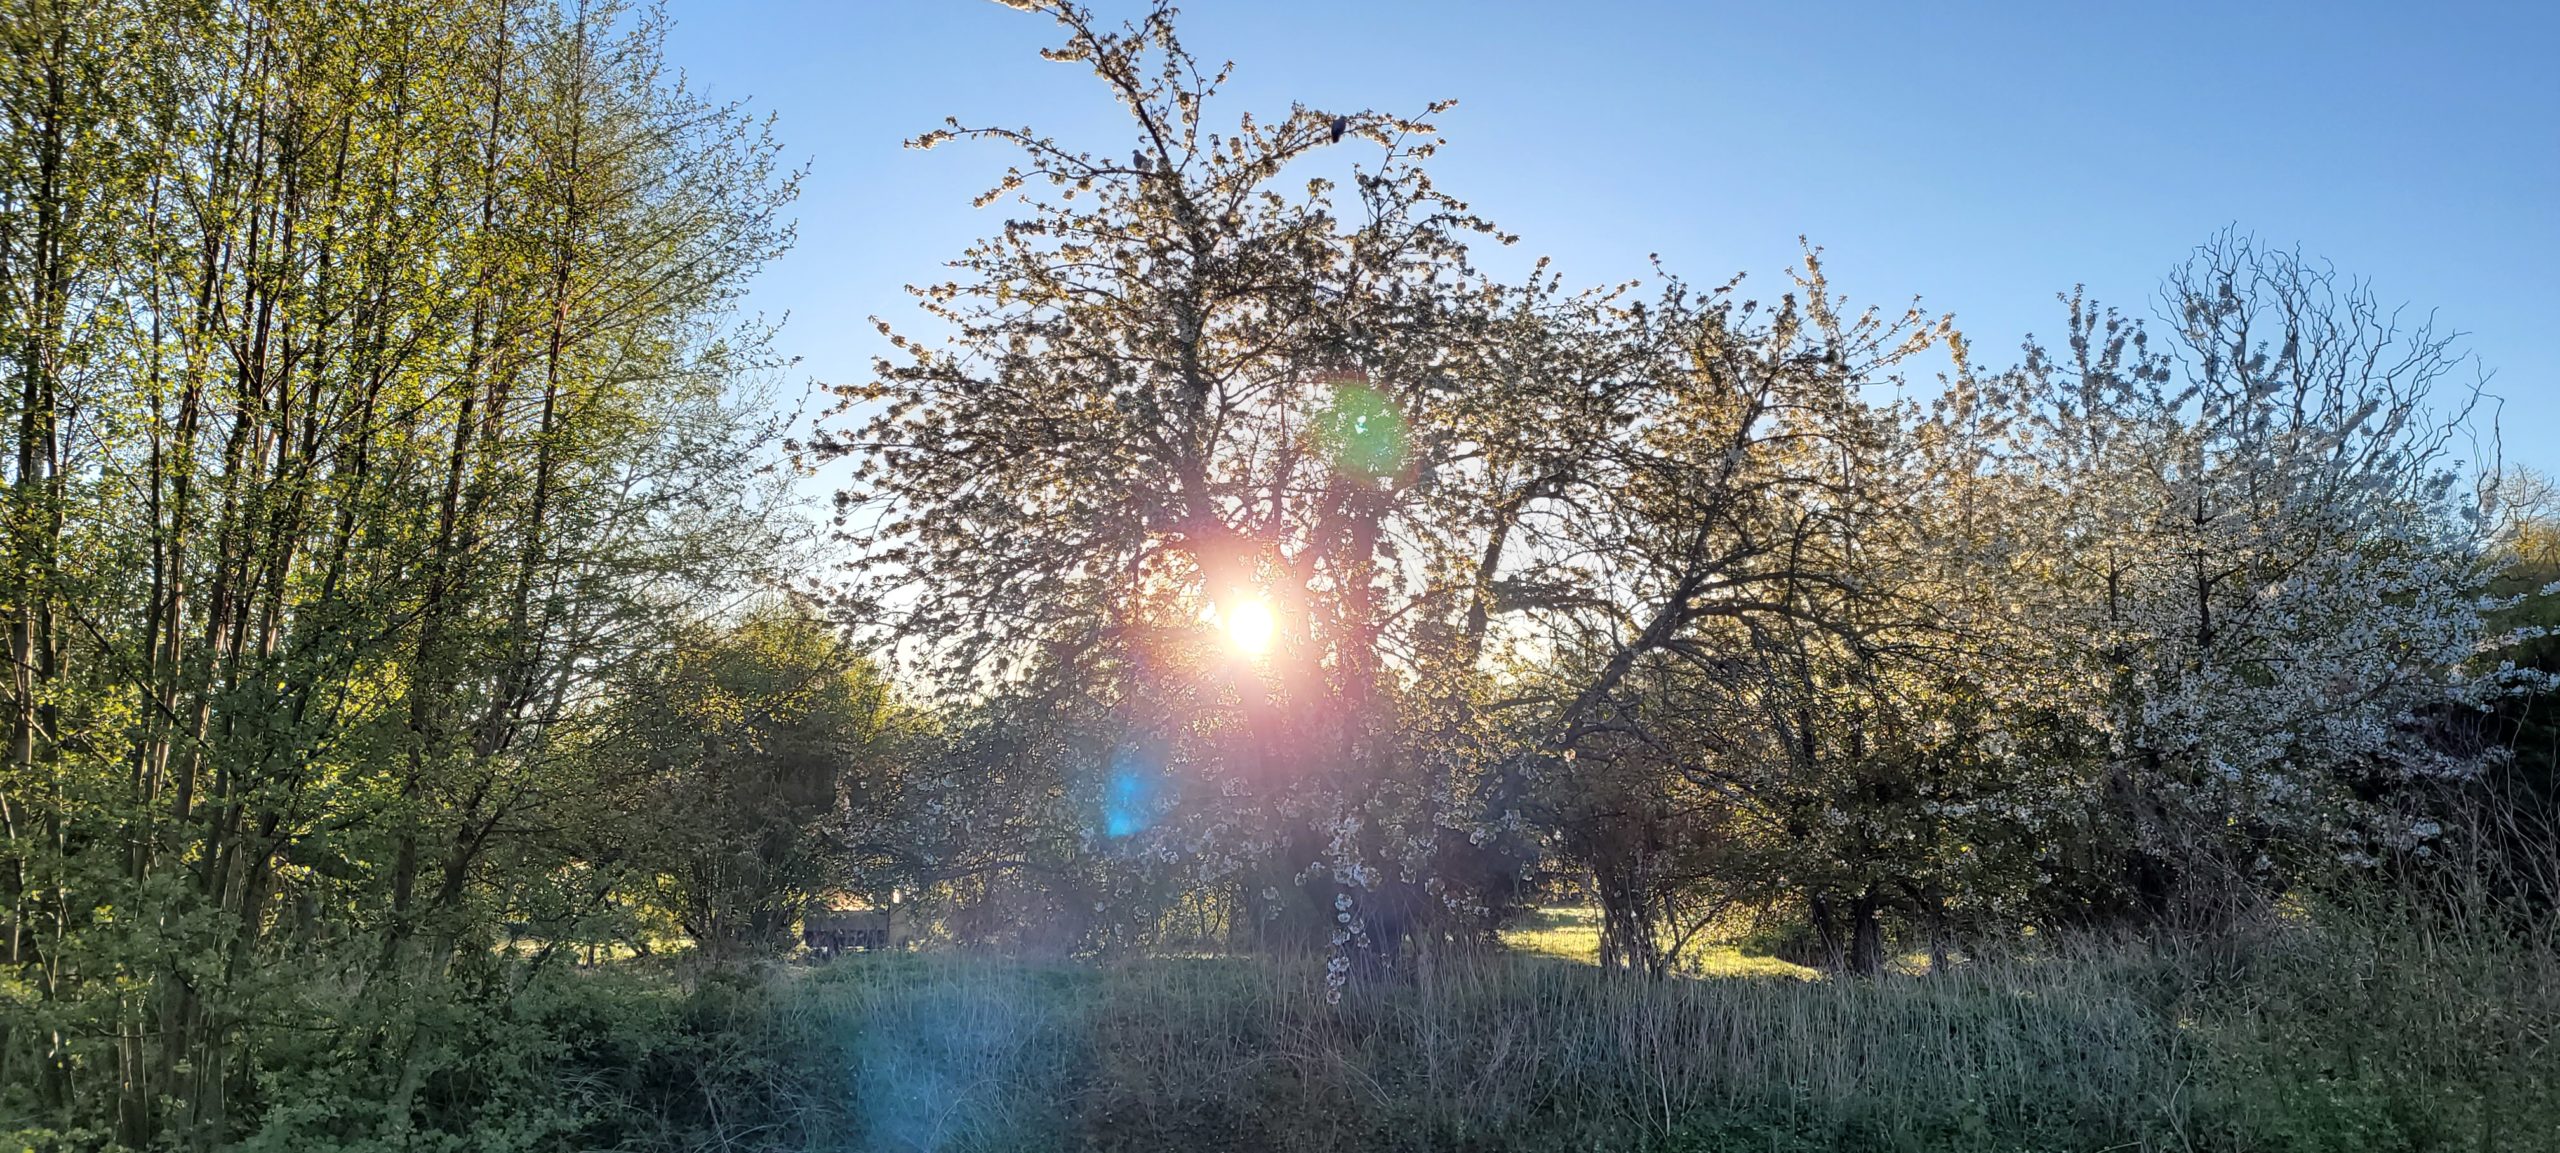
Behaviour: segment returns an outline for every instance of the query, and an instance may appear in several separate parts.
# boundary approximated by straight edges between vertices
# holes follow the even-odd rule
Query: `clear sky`
[[[2146,316],[2159,276],[2227,224],[2320,257],[2464,331],[2501,397],[2507,459],[2555,472],[2560,465],[2560,0],[2480,2],[1811,3],[1193,0],[1180,23],[1187,45],[1205,60],[1239,65],[1215,121],[1288,108],[1407,110],[1454,97],[1435,177],[1581,284],[1640,276],[1651,252],[1691,280],[1781,281],[1802,234],[1823,247],[1835,287],[1864,302],[1954,311],[1984,364],[2009,364],[2023,335],[2059,330],[2057,294],[2076,285]],[[955,114],[965,122],[1026,125],[1109,155],[1129,144],[1113,107],[1086,71],[1036,57],[1056,36],[1048,19],[975,0],[671,0],[671,57],[705,91],[777,113],[788,154],[809,164],[797,249],[758,282],[751,307],[791,317],[780,341],[808,377],[858,381],[882,345],[864,319],[875,314],[925,331],[902,290],[1000,222],[1003,207],[968,207],[1011,159],[993,144],[906,152],[899,143]],[[1103,16],[1136,16],[1136,0],[1094,0]]]

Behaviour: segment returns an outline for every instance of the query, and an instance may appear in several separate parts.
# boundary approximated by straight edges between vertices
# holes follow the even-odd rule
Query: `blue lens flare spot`
[[[1115,749],[1104,785],[1103,806],[1103,829],[1108,837],[1123,838],[1143,831],[1153,823],[1157,796],[1161,788],[1161,773],[1134,748]]]

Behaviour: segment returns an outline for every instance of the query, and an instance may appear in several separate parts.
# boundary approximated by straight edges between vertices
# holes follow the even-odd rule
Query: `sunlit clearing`
[[[1257,596],[1240,596],[1221,607],[1221,619],[1233,646],[1239,653],[1249,656],[1259,656],[1267,651],[1276,631],[1277,624],[1269,604]]]

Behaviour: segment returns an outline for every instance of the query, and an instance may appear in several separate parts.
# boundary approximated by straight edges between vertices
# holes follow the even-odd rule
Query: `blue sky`
[[[1519,256],[1552,255],[1571,284],[1639,276],[1651,252],[1691,280],[1781,281],[1802,234],[1823,247],[1835,287],[1865,302],[1953,311],[1985,364],[2008,364],[2024,335],[2059,330],[2057,294],[2084,282],[2095,296],[2146,314],[2159,276],[2227,224],[2319,257],[2463,331],[2501,397],[2508,460],[2560,472],[2560,62],[2560,3],[1571,3],[1194,0],[1180,24],[1195,54],[1239,65],[1215,121],[1288,107],[1408,109],[1455,97],[1435,178],[1523,239]],[[1027,125],[1106,154],[1128,145],[1114,109],[1085,71],[1036,57],[1056,31],[1047,19],[974,0],[671,0],[670,56],[703,90],[776,113],[789,156],[809,163],[797,249],[758,281],[750,307],[790,318],[780,342],[807,377],[858,381],[881,346],[866,316],[922,327],[901,285],[934,279],[938,263],[999,224],[1003,207],[968,207],[1010,159],[993,145],[906,152],[899,142],[955,114],[965,122]],[[1104,16],[1135,16],[1138,2],[1095,0]]]

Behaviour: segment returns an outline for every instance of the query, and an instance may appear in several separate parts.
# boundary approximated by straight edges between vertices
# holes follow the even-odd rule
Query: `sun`
[[[1220,607],[1220,619],[1236,652],[1256,658],[1268,651],[1277,629],[1277,622],[1269,603],[1259,596],[1241,594]]]

